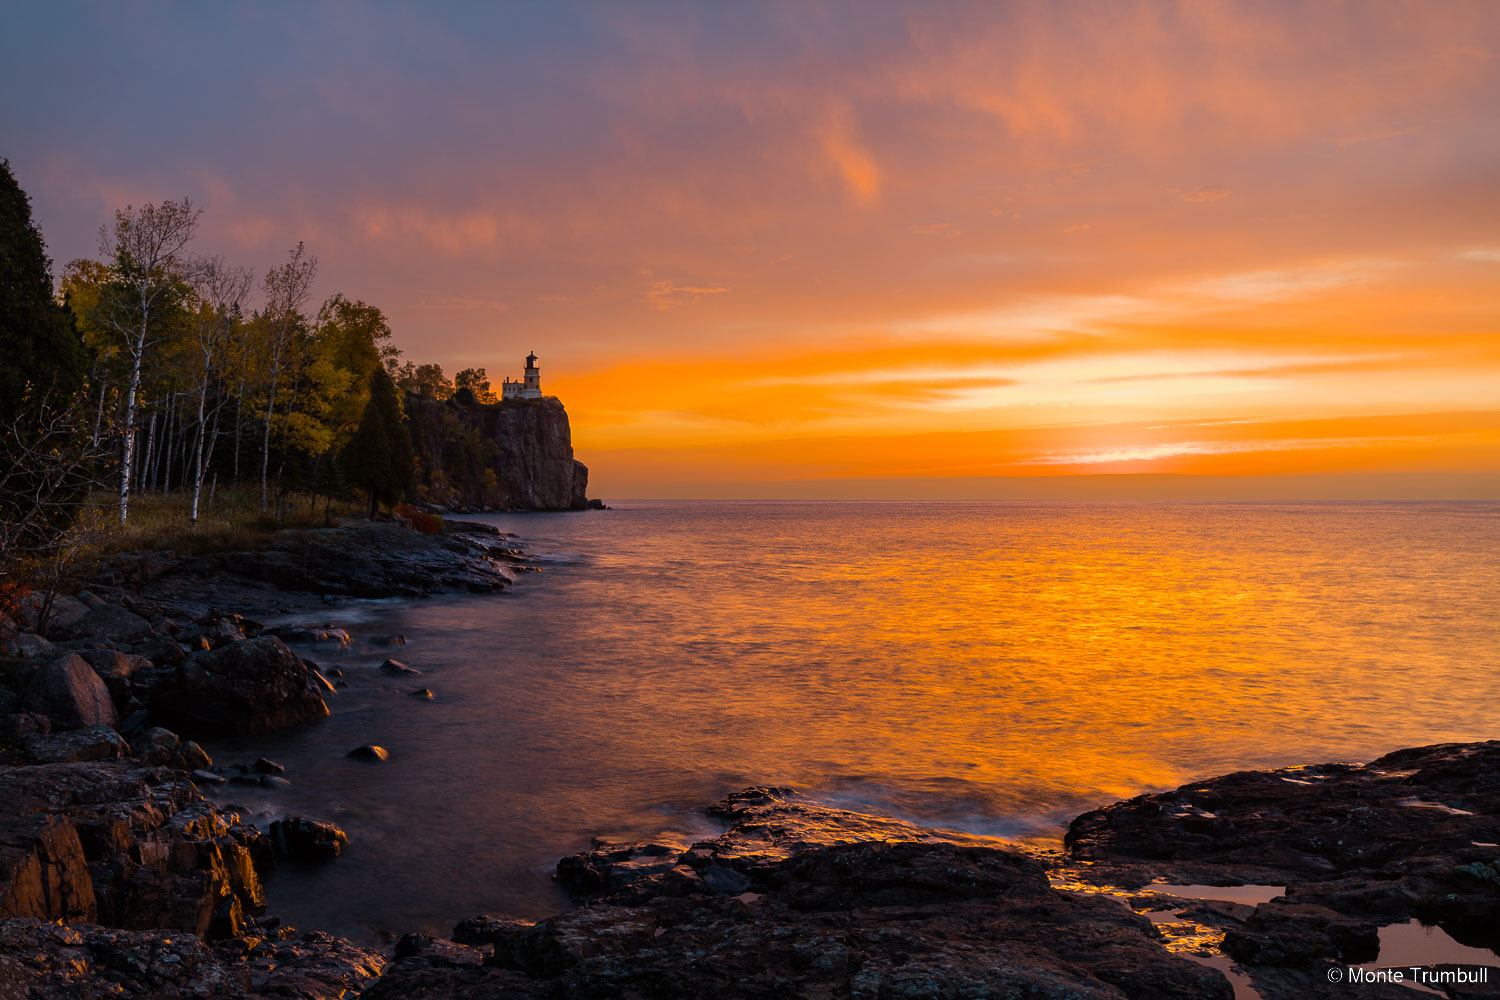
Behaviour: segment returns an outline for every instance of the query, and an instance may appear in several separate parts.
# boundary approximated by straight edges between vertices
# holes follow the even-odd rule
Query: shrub
[[[431,535],[441,533],[444,528],[444,523],[441,517],[421,511],[407,503],[396,506],[396,513],[399,517],[409,520],[415,530],[421,533]]]

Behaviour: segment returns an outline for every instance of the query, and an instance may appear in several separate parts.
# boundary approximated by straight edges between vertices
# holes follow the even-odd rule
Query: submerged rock
[[[399,676],[419,676],[422,672],[392,658],[387,658],[378,668],[382,673]]]

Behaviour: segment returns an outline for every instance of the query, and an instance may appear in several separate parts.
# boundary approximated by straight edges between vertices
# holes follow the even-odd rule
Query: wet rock
[[[354,759],[368,761],[385,761],[389,759],[389,754],[386,749],[377,745],[365,745],[349,751],[345,756]]]
[[[403,676],[413,676],[420,675],[422,671],[412,668],[397,660],[388,658],[380,665],[379,670],[383,673],[390,675]]]
[[[96,726],[82,729],[55,733],[35,734],[24,737],[23,746],[27,756],[34,764],[95,761],[128,757],[132,748],[116,731],[106,726]]]
[[[33,676],[22,699],[22,707],[28,711],[46,715],[51,719],[53,728],[63,729],[96,726],[114,727],[119,721],[112,698],[104,683],[87,663],[76,654],[69,653],[46,664]]]
[[[235,642],[213,650],[193,654],[173,674],[159,682],[151,691],[151,710],[156,717],[182,732],[216,734],[257,733],[326,717],[328,709],[301,660],[276,636],[264,636]]]
[[[451,935],[452,940],[459,943],[477,947],[490,945],[499,932],[506,929],[527,928],[534,926],[532,922],[488,915],[481,915],[458,922]]]
[[[430,689],[424,687],[412,690],[407,692],[408,696],[424,700],[432,700],[434,696]]]
[[[316,668],[309,668],[309,675],[321,690],[326,694],[336,694],[337,690],[327,677]]]
[[[257,782],[263,787],[274,789],[280,789],[290,787],[292,783],[287,779],[274,775],[261,775]]]
[[[195,741],[183,741],[179,747],[179,753],[183,761],[184,768],[191,770],[207,769],[212,766],[213,762],[210,756]]]
[[[148,638],[153,634],[152,627],[146,619],[116,604],[104,604],[90,609],[69,627],[69,631],[77,636],[102,638],[113,641],[129,641]]]
[[[181,741],[176,733],[161,727],[152,727],[145,732],[138,748],[141,758],[145,763],[155,765],[169,764],[176,755]]]
[[[332,528],[277,535],[267,549],[252,553],[233,553],[212,557],[215,567],[281,588],[330,595],[364,597],[422,596],[444,590],[492,591],[502,589],[509,582],[483,545],[462,535],[424,535],[394,524],[359,522]]]
[[[217,785],[223,784],[227,781],[223,776],[207,770],[194,770],[191,774],[192,779],[198,784]]]
[[[333,824],[300,817],[286,817],[271,824],[269,833],[278,857],[294,862],[315,863],[331,860],[339,855],[348,842],[346,834]]]
[[[1500,891],[1475,876],[1500,857],[1500,741],[1471,744],[1448,744],[1398,751],[1365,765],[1333,764],[1233,774],[1118,803],[1080,816],[1070,827],[1065,843],[1074,859],[1086,863],[1089,880],[1131,886],[1156,878],[1189,883],[1286,885],[1285,898],[1259,905],[1240,927],[1226,930],[1225,951],[1256,967],[1317,968],[1329,962],[1361,961],[1373,946],[1376,926],[1419,918],[1476,947],[1500,948]]]
[[[405,636],[400,634],[374,639],[375,644],[383,646],[394,647],[404,646],[407,641]]]
[[[397,942],[393,952],[397,961],[407,963],[407,968],[477,968],[483,964],[484,953],[477,948],[453,941],[433,937],[427,934],[404,934]]]
[[[303,1000],[336,1000],[357,996],[374,982],[387,963],[383,956],[322,933],[269,939],[256,934],[210,946],[195,935],[172,931],[111,929],[92,925],[61,926],[36,920],[14,920],[0,923],[0,951],[22,970],[31,996],[40,1000],[76,1000],[128,995],[164,1000],[195,998],[291,997]]]
[[[273,629],[272,633],[289,642],[310,644],[331,645],[335,648],[349,648],[352,644],[352,636],[344,629],[325,626],[320,628],[298,627],[286,627]]]
[[[284,766],[265,757],[261,757],[256,759],[252,765],[252,769],[258,773],[270,775],[280,775],[285,773],[286,769]]]
[[[1378,929],[1374,923],[1345,916],[1321,906],[1278,901],[1258,906],[1243,926],[1230,928],[1226,933],[1222,950],[1243,964],[1307,968],[1332,960],[1346,965],[1373,962],[1379,953]]]

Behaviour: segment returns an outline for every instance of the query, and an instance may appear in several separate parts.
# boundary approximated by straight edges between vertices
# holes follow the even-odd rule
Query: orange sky
[[[564,398],[597,495],[932,495],[925,479],[961,495],[1005,494],[974,479],[1138,473],[1246,477],[1245,495],[1274,495],[1307,474],[1349,474],[1353,492],[1381,495],[1378,474],[1431,476],[1435,495],[1498,495],[1500,445],[1500,4],[1438,2],[1196,3],[776,4],[380,12],[334,6],[282,18],[277,8],[195,12],[154,25],[96,6],[37,12],[0,52],[8,154],[60,260],[92,252],[92,232],[117,203],[189,195],[205,207],[204,247],[263,269],[300,237],[323,259],[320,293],[342,291],[385,307],[409,357],[515,376],[528,349],[540,354],[545,389]],[[23,108],[11,73],[83,79],[52,106]],[[150,67],[115,71],[97,50],[133,31]],[[132,102],[165,108],[144,124],[115,121]],[[228,56],[203,52],[218,37],[238,39]],[[1193,495],[1179,478],[1160,490]]]

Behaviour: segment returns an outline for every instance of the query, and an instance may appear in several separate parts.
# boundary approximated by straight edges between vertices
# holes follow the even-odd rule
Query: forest
[[[28,201],[6,161],[0,161],[0,500],[0,577],[6,586],[55,573],[90,548],[152,540],[139,523],[178,537],[210,520],[216,529],[310,524],[359,509],[372,518],[383,508],[418,500],[458,479],[480,477],[466,493],[482,496],[485,445],[458,421],[415,450],[404,401],[413,397],[469,407],[497,402],[483,368],[464,369],[449,380],[440,366],[404,360],[380,307],[338,293],[317,304],[310,299],[319,260],[300,242],[262,273],[197,247],[201,212],[187,199],[120,208],[100,230],[97,258],[69,261],[56,275]]]

